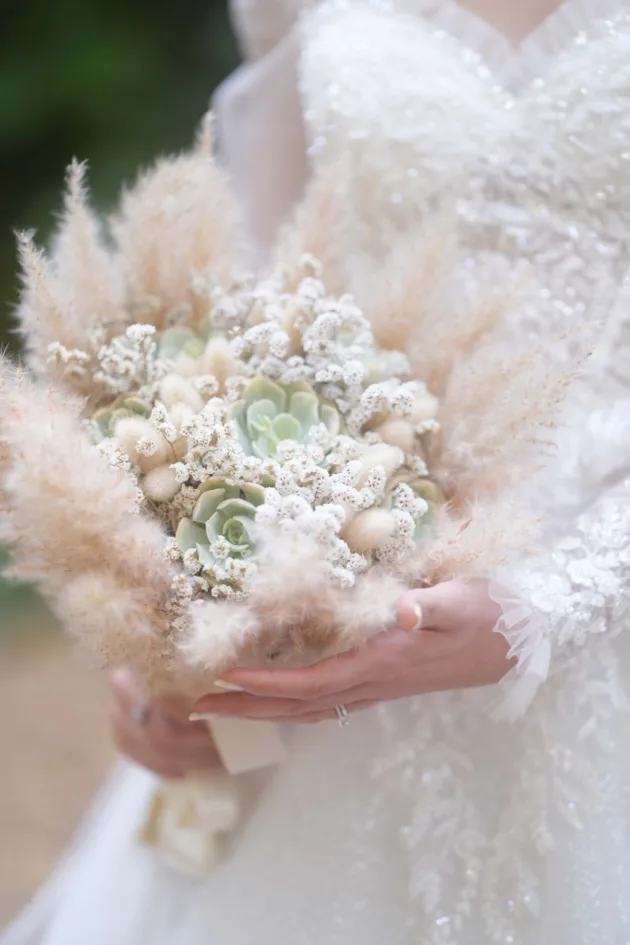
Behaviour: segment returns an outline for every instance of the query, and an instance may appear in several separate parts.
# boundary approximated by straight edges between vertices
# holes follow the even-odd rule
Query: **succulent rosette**
[[[182,518],[177,529],[176,538],[181,553],[194,552],[205,576],[213,587],[219,580],[229,581],[225,571],[225,562],[229,559],[244,559],[252,557],[255,550],[254,534],[256,509],[264,503],[264,488],[256,484],[234,484],[222,478],[212,478],[202,485],[191,516]]]
[[[339,413],[335,407],[321,401],[314,389],[306,382],[284,386],[263,377],[258,377],[251,381],[244,390],[243,395],[233,406],[231,412],[237,428],[239,442],[246,453],[262,459],[275,458],[280,443],[289,440],[302,444],[308,444],[317,428],[320,435],[318,444],[328,449],[340,431],[341,425]]]

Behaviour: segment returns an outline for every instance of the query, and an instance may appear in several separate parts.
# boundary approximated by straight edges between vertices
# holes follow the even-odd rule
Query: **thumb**
[[[407,631],[416,631],[422,629],[448,630],[461,625],[462,612],[466,610],[466,585],[460,582],[450,581],[428,588],[412,590],[406,593],[400,600],[397,607],[397,622],[400,628]]]

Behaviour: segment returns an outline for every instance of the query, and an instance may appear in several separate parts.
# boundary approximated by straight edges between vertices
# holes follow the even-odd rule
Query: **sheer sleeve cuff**
[[[549,617],[494,580],[489,585],[489,596],[501,607],[502,612],[494,629],[505,637],[509,646],[508,659],[516,659],[516,664],[500,683],[501,694],[491,707],[493,718],[498,721],[514,722],[525,713],[533,701],[539,688],[548,676],[551,659],[551,644],[549,636]]]

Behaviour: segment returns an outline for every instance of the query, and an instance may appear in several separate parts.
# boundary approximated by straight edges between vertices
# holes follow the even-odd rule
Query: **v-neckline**
[[[520,43],[515,44],[499,29],[482,16],[463,6],[456,0],[420,0],[421,11],[425,17],[459,45],[476,53],[503,87],[517,95],[529,87],[532,81],[547,74],[556,58],[569,48],[572,42],[594,22],[603,21],[630,7],[628,0],[565,0],[526,35]]]
[[[519,49],[530,40],[535,40],[538,34],[544,34],[548,23],[572,0],[562,0],[518,38],[512,38],[505,32],[493,20],[488,18],[481,12],[476,11],[468,6],[463,0],[447,0],[458,7],[463,13],[482,21],[486,29],[495,35],[497,39],[508,45],[514,52],[518,53]]]

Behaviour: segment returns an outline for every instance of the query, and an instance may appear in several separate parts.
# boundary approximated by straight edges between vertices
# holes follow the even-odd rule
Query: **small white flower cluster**
[[[209,593],[209,583],[202,577],[182,571],[173,580],[170,587],[169,618],[171,629],[175,632],[183,635],[189,633],[191,628],[191,606],[202,600]],[[174,562],[180,558],[169,556],[169,550],[167,545],[166,557]],[[170,538],[168,542],[172,545]]]
[[[87,376],[91,360],[90,355],[86,352],[79,349],[69,349],[58,342],[54,342],[48,346],[48,362],[59,367],[64,377],[74,377],[78,378]]]
[[[100,348],[97,354],[100,369],[95,375],[95,380],[103,385],[105,389],[114,394],[127,393],[141,388],[156,381],[160,374],[160,362],[156,359],[157,348],[155,340],[156,328],[151,325],[136,324],[128,327],[124,335],[118,336]]]
[[[324,284],[317,277],[307,275],[300,284],[295,294],[283,293],[281,285],[272,280],[258,286],[252,297],[252,306],[257,315],[256,324],[246,328],[233,342],[234,353],[248,364],[250,374],[267,376],[284,384],[306,381],[320,385],[321,396],[335,403],[342,413],[346,413],[362,392],[366,369],[364,362],[374,350],[375,344],[370,324],[349,295],[336,298],[327,296]]]
[[[181,428],[181,433],[187,438],[188,448],[184,463],[177,465],[178,475],[183,483],[189,480],[201,484],[212,477],[219,476],[242,482],[255,482],[260,480],[259,468],[260,464],[254,457],[245,456],[237,438],[234,424],[229,415],[229,404],[221,398],[214,398],[208,402],[200,413],[184,423]]]
[[[229,333],[235,330],[239,330],[246,321],[251,309],[253,276],[246,274],[235,278],[229,292],[219,285],[213,273],[206,273],[205,275],[199,274],[193,278],[192,287],[198,298],[207,300],[209,304],[210,322],[213,328]]]
[[[175,442],[178,438],[178,433],[176,428],[172,421],[166,408],[159,400],[155,405],[151,414],[150,420],[155,429],[159,431],[169,443]]]
[[[130,511],[134,514],[139,514],[142,506],[145,501],[145,495],[139,484],[137,474],[133,468],[128,456],[121,451],[112,440],[106,439],[97,445],[97,448],[112,468],[117,469],[125,473],[130,479],[135,486],[134,499]]]
[[[110,439],[105,439],[98,444],[97,448],[101,454],[105,457],[109,465],[113,468],[119,469],[126,472],[131,472],[132,466],[129,457],[122,452],[116,445],[114,441]]]

